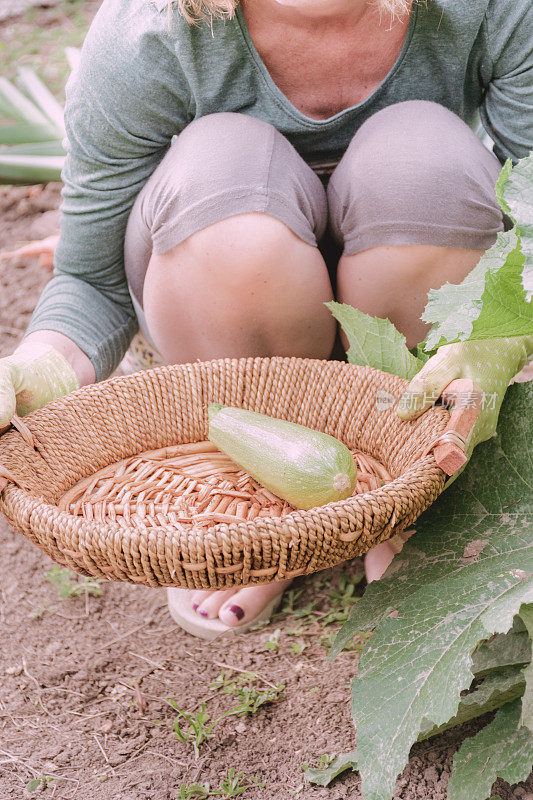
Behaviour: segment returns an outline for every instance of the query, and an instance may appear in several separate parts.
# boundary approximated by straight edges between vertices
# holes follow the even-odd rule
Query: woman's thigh
[[[346,257],[374,247],[397,245],[423,245],[478,250],[485,250],[494,243],[497,233],[503,229],[502,213],[497,203],[494,188],[501,166],[470,128],[456,115],[441,105],[426,101],[409,101],[387,107],[374,115],[361,126],[332,176],[327,189],[331,228]]]

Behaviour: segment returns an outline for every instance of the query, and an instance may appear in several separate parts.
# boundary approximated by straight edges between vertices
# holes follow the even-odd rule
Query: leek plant
[[[19,67],[16,85],[4,77],[0,77],[0,117],[5,123],[0,125],[0,184],[34,185],[54,181],[59,181],[65,157],[63,142],[65,134],[63,107],[30,67]],[[75,48],[66,48],[66,55],[72,71],[76,68],[79,60],[79,51]]]

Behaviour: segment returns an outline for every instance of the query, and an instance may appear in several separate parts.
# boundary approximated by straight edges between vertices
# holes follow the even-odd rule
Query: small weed
[[[231,670],[224,670],[210,685],[211,690],[219,690],[224,694],[229,694],[235,697],[240,705],[234,711],[235,716],[243,716],[249,714],[255,714],[261,706],[277,700],[285,687],[281,684],[273,685],[267,684],[266,688],[258,688],[257,682],[265,683],[255,672],[245,672],[234,678]]]
[[[25,789],[30,792],[34,792],[49,787],[54,779],[54,776],[43,775],[31,780],[26,784]]]
[[[265,649],[274,651],[278,649],[279,645],[279,641],[281,633],[281,629],[277,628],[271,635],[267,641],[265,645]]]
[[[281,615],[285,615],[294,614],[297,609],[295,608],[295,604],[303,592],[303,588],[301,589],[291,589],[286,592],[283,597],[282,605],[278,613]]]
[[[242,794],[249,788],[254,785],[264,789],[266,783],[261,781],[257,778],[247,779],[243,773],[239,773],[235,774],[235,770],[232,766],[228,773],[228,777],[222,780],[218,789],[212,790],[212,794],[220,797],[224,800],[235,797]]]
[[[73,581],[76,576],[66,568],[62,568],[55,566],[45,574],[45,578],[55,589],[61,599],[66,599],[78,596],[85,593],[98,597],[101,593],[100,583],[96,578],[88,577]]]
[[[293,612],[294,619],[300,619],[305,621],[312,622],[315,620],[316,616],[315,606],[317,605],[318,600],[312,600],[304,606],[297,609]]]
[[[330,602],[330,609],[320,619],[322,625],[335,624],[342,624],[346,621],[355,602],[359,599],[355,591],[364,578],[364,573],[360,573],[352,577],[341,575],[337,589],[333,589],[327,594]]]
[[[330,766],[335,759],[337,754],[322,754],[318,761],[319,762],[312,765],[308,762],[304,762],[301,767],[303,772],[304,771],[312,767],[316,769],[325,769]]]
[[[336,638],[337,634],[337,630],[327,633],[325,633],[319,637],[319,642],[322,647],[328,651],[331,649]]]
[[[249,788],[253,786],[264,788],[266,784],[256,777],[249,779],[245,777],[244,773],[235,773],[235,768],[231,767],[227,777],[222,780],[218,788],[212,788],[209,782],[200,784],[196,783],[189,785],[182,784],[179,788],[179,793],[175,796],[175,800],[205,800],[210,797],[218,797],[223,800],[227,800],[242,794]]]
[[[217,720],[208,725],[210,717],[206,711],[204,702],[201,703],[200,710],[195,714],[189,714],[180,710],[172,699],[169,699],[170,705],[176,710],[178,715],[174,721],[174,731],[177,738],[183,743],[192,743],[196,758],[199,756],[199,748],[202,743],[213,736],[213,731],[216,724]],[[189,727],[185,730],[181,728],[179,723],[182,717],[189,723]]]
[[[201,784],[196,783],[188,785],[182,784],[180,785],[178,794],[176,796],[176,800],[194,800],[192,799],[204,800],[210,796],[210,785],[208,782]]]
[[[284,631],[287,635],[292,636],[299,637],[304,635],[309,632],[308,631],[304,626],[301,626],[293,628],[288,628]]]
[[[214,730],[220,721],[231,715],[241,715],[242,709],[242,705],[231,709],[210,722],[210,716],[206,710],[206,706],[205,702],[201,702],[200,709],[194,714],[185,712],[179,709],[175,701],[169,698],[168,700],[171,706],[176,710],[178,715],[175,719],[173,724],[175,736],[184,744],[191,743],[196,757],[199,758],[199,748],[206,741],[214,736]],[[180,718],[185,719],[189,724],[188,729],[181,729],[180,724]]]
[[[305,650],[308,645],[304,642],[300,640],[300,641],[293,642],[289,648],[289,652],[294,654],[299,655]]]

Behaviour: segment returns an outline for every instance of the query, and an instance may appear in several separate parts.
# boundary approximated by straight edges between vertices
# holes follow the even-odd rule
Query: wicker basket
[[[392,405],[408,384],[403,380],[370,368],[335,362],[290,358],[247,358],[163,367],[86,387],[25,417],[31,438],[12,428],[0,440],[0,473],[9,479],[0,497],[0,510],[14,526],[57,562],[84,574],[148,585],[214,589],[277,580],[321,570],[361,554],[410,525],[437,497],[444,487],[445,474],[436,463],[433,453],[421,456],[443,432],[451,415],[443,407],[435,407],[414,422],[400,421]],[[64,495],[78,482],[132,456],[178,444],[203,441],[207,433],[207,406],[209,402],[238,406],[322,430],[376,458],[390,473],[393,479],[382,487],[308,511],[295,510],[280,517],[259,517],[249,521],[182,527],[159,518],[159,524],[84,517],[58,508]]]

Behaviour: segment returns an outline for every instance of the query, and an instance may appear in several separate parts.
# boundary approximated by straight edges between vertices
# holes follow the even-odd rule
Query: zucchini
[[[208,410],[209,428],[208,439],[266,488],[298,508],[308,509],[346,498],[352,494],[356,482],[357,470],[353,457],[347,447],[337,439],[324,433],[293,423],[246,410],[212,403]]]

